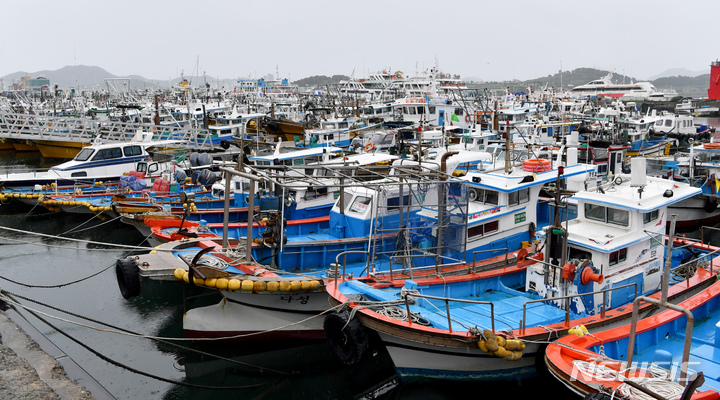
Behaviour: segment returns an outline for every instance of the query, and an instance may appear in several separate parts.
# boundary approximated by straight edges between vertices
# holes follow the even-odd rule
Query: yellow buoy
[[[241,281],[237,279],[231,279],[228,282],[228,286],[226,287],[230,290],[236,290],[240,289],[241,285]]]
[[[489,351],[486,345],[486,341],[484,340],[479,340],[477,343],[479,349],[484,352],[488,352]]]
[[[183,278],[183,276],[186,271],[180,268],[178,268],[174,270],[174,275],[178,280],[182,280]]]
[[[216,282],[215,287],[222,290],[227,289],[229,284],[229,280],[226,278],[218,278]]]
[[[517,350],[519,346],[519,342],[517,340],[507,339],[504,347],[508,350],[512,351]]]
[[[259,292],[262,291],[266,291],[267,287],[267,283],[264,281],[255,281],[254,284],[254,290]]]
[[[300,281],[295,281],[295,280],[290,282],[292,292],[293,291],[297,291],[301,289],[301,285],[302,286]]]
[[[205,286],[212,288],[216,286],[216,283],[217,279],[215,278],[207,278],[209,279],[205,279]]]
[[[505,338],[497,335],[495,339],[499,347],[504,347],[506,343],[506,339]]]
[[[184,271],[183,278],[182,278],[184,282],[189,283],[189,273],[186,271]]]
[[[301,289],[304,290],[310,290],[311,286],[311,285],[310,281],[309,281],[304,280],[300,282],[301,284]]]
[[[486,346],[489,351],[493,352],[497,351],[499,347],[496,341],[495,342],[495,338],[491,338],[486,341]]]
[[[271,281],[267,282],[267,291],[272,292],[278,291],[279,289],[279,283],[276,281]]]
[[[204,279],[199,278],[195,277],[193,277],[193,280],[196,285],[204,285],[205,282]]]
[[[496,335],[495,335],[493,331],[486,329],[484,329],[483,332],[484,337],[487,339],[495,338]]]
[[[279,284],[279,290],[282,291],[290,291],[291,289],[291,283],[288,281],[280,281]]]
[[[495,352],[497,357],[504,358],[509,354],[507,350],[503,347],[498,347],[497,351]]]
[[[321,287],[321,282],[320,282],[316,280],[312,280],[311,282],[310,280],[311,289],[314,290],[315,290]]]
[[[241,284],[241,289],[245,291],[252,291],[254,287],[254,282],[251,280],[243,280]]]

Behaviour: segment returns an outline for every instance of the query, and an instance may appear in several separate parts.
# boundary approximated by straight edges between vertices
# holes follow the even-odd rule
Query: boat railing
[[[337,288],[337,281],[340,276],[345,277],[346,274],[345,269],[346,263],[346,259],[348,254],[366,254],[366,264],[365,268],[368,269],[369,267],[369,259],[370,251],[366,250],[349,250],[338,253],[336,256],[336,262],[331,264],[331,270],[334,276],[335,284]],[[342,255],[344,261],[340,264],[339,260]],[[338,273],[340,265],[342,268],[342,274]]]
[[[458,299],[428,295],[421,294],[416,292],[405,292],[405,297],[404,297],[406,309],[408,317],[408,323],[412,324],[409,298],[421,298],[433,300],[439,300],[444,301],[447,312],[448,327],[448,331],[452,333],[452,319],[449,304],[451,302],[469,303],[471,304],[490,305],[490,313],[491,329],[495,331],[494,314],[494,303],[491,301],[487,301],[463,299]]]
[[[40,115],[19,113],[0,113],[0,138],[22,140],[66,141],[85,143],[91,143],[97,140],[104,142],[127,141],[137,137],[139,132],[152,137],[152,140],[179,140],[194,148],[213,149],[212,134],[207,130],[200,128],[145,124],[130,121],[96,120],[90,118]]]
[[[483,250],[474,251],[473,254],[473,258],[472,273],[476,273],[477,256],[479,253],[483,253],[501,251],[505,251],[504,265],[503,270],[507,269],[508,263],[508,259],[510,251],[510,249],[508,248],[499,248],[495,249]]]
[[[405,267],[403,263],[398,262],[397,264],[403,265],[403,270],[409,272],[409,276],[412,280],[414,271],[434,269],[438,275],[442,275],[440,270],[444,267],[448,267],[462,265],[465,263],[461,261],[447,263],[412,267]],[[393,265],[397,263],[394,261],[400,259],[432,257],[436,254],[429,252],[424,252],[421,254],[403,254],[390,256],[389,261],[389,271],[390,281],[394,282],[394,274]]]
[[[572,295],[549,298],[538,299],[526,301],[523,305],[523,314],[522,319],[520,322],[520,327],[522,334],[525,334],[526,324],[526,313],[528,304],[564,300],[565,318],[565,326],[569,326],[570,320],[570,301],[574,298],[579,298],[591,295],[602,294],[602,302],[600,308],[600,318],[605,319],[605,310],[607,299],[607,293],[611,291],[622,289],[633,286],[635,290],[634,298],[637,298],[638,288],[638,284],[636,282],[592,292],[583,293]]]

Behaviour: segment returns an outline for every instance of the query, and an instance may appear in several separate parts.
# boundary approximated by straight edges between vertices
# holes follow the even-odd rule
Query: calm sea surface
[[[382,350],[358,366],[346,367],[336,361],[324,341],[281,341],[224,345],[198,345],[177,341],[182,347],[128,334],[166,338],[182,338],[183,284],[143,280],[141,295],[130,300],[123,299],[118,289],[114,269],[115,261],[130,254],[129,250],[102,244],[144,245],[143,238],[134,228],[116,221],[105,222],[77,215],[43,212],[12,204],[0,204],[0,226],[22,231],[38,232],[49,236],[39,236],[0,228],[0,262],[0,288],[35,301],[98,321],[92,322],[25,300],[20,302],[59,319],[43,316],[53,327],[23,311],[34,325],[118,399],[288,399],[350,399],[359,397],[385,399],[455,399],[470,393],[472,398],[490,395],[502,395],[506,398],[520,398],[532,394],[549,393],[561,397],[571,397],[570,393],[551,377],[545,377],[522,381],[483,383],[398,383],[389,356]],[[43,160],[39,154],[0,152],[0,167],[16,165],[47,168],[53,164]],[[715,232],[704,235],[714,244],[720,243],[720,235]],[[196,301],[210,303],[217,299],[207,296]],[[720,119],[710,119],[709,124],[719,127]],[[82,323],[88,326],[73,325],[68,320]],[[58,236],[77,239],[71,242]],[[699,236],[697,231],[688,236]]]

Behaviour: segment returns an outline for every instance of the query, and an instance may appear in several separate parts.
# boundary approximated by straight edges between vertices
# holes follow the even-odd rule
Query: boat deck
[[[523,315],[523,304],[533,299],[521,292],[506,289],[502,291],[494,290],[484,292],[477,296],[467,296],[459,300],[467,300],[492,302],[494,310],[495,330],[515,329],[519,328]],[[482,304],[458,302],[450,302],[450,312],[453,328],[457,329],[457,324],[465,328],[476,327],[483,329],[491,329],[492,325],[490,305]],[[427,321],[433,328],[448,329],[448,320],[444,301],[433,300],[431,301],[422,301],[410,306],[410,311]],[[528,304],[526,312],[527,326],[536,326],[556,323],[565,320],[565,311],[546,303],[538,302]],[[377,301],[388,301],[399,300],[398,291],[377,289],[354,281],[348,281],[343,284],[352,287],[354,292],[363,296],[368,300]],[[570,319],[579,317],[573,313]],[[405,307],[402,303],[398,307]]]
[[[704,372],[705,382],[703,389],[720,388],[720,299],[716,297],[693,311],[695,319],[692,334],[692,339],[688,370],[688,375],[700,371]],[[652,362],[663,368],[679,374],[682,359],[687,319],[683,316],[666,323],[641,332],[636,337],[636,351],[633,357],[633,362],[647,365]],[[626,359],[623,355],[627,352],[628,340],[624,340],[605,343],[604,351],[607,356],[618,359]],[[668,352],[672,357],[672,366],[667,362]],[[667,353],[660,353],[656,349],[661,349]],[[593,346],[592,351],[600,350]]]

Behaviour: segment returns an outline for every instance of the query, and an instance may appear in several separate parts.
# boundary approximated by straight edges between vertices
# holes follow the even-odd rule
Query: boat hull
[[[222,292],[227,298],[217,304],[188,310],[183,319],[183,328],[187,336],[192,338],[223,337],[230,337],[234,340],[265,340],[297,338],[302,339],[316,339],[323,338],[323,312],[330,308],[327,294],[324,290],[320,292],[295,294],[289,293],[275,294],[242,293]]]
[[[35,144],[43,157],[47,158],[62,159],[71,159],[75,157],[82,148],[91,145],[89,143],[62,141],[37,141]]]

